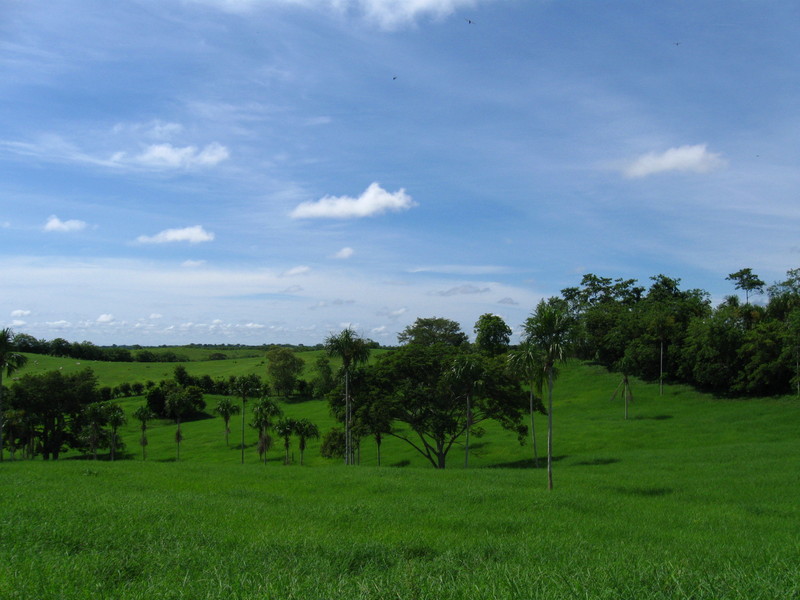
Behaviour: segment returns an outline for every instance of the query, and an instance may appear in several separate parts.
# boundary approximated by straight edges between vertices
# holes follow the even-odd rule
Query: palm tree
[[[289,453],[291,436],[295,433],[296,427],[296,423],[295,419],[285,418],[278,421],[275,425],[275,430],[280,437],[284,440],[285,456],[284,464],[289,464]]]
[[[257,375],[252,374],[235,378],[232,384],[232,388],[242,400],[241,415],[242,415],[241,434],[241,464],[244,464],[245,434],[246,403],[248,398],[257,396],[259,394],[261,383]]]
[[[574,326],[573,322],[563,302],[556,298],[552,298],[548,301],[541,300],[532,315],[526,320],[525,327],[526,336],[525,343],[530,343],[536,353],[540,354],[548,386],[548,428],[547,451],[548,489],[552,490],[553,486],[552,477],[552,425],[553,413],[552,396],[556,362],[565,362],[567,351],[572,341]]]
[[[299,439],[300,461],[300,465],[303,466],[303,461],[304,451],[306,447],[306,443],[308,439],[317,439],[321,436],[318,427],[309,420],[304,418],[295,422],[295,432]]]
[[[232,402],[231,398],[221,398],[217,404],[214,411],[223,418],[225,429],[225,438],[226,446],[229,446],[230,420],[232,416],[240,413],[240,408]]]
[[[175,418],[177,426],[175,437],[177,448],[177,460],[180,460],[180,445],[183,438],[181,428],[181,420],[183,416],[191,411],[193,407],[191,400],[185,390],[177,388],[168,394],[165,404],[166,412]]]
[[[464,467],[468,468],[470,436],[470,430],[472,426],[472,414],[471,401],[476,388],[484,374],[484,368],[481,360],[476,354],[464,354],[455,358],[450,370],[450,374],[453,379],[456,386],[463,389],[466,402],[466,425],[465,458]]]
[[[258,443],[259,456],[262,457],[265,465],[267,464],[266,453],[271,445],[271,440],[268,431],[273,425],[275,418],[282,415],[282,410],[274,400],[264,397],[255,403],[253,407],[253,421],[250,425],[259,431],[259,445]]]
[[[527,379],[529,386],[530,424],[531,436],[535,468],[539,468],[537,442],[534,419],[534,415],[537,409],[541,407],[541,401],[536,397],[536,393],[541,397],[544,379],[544,372],[541,355],[528,339],[508,355],[509,365],[514,371]]]
[[[117,439],[118,439],[117,432],[118,428],[126,423],[127,421],[124,411],[118,404],[108,404],[106,407],[106,419],[108,424],[111,428],[110,448],[111,452],[111,461],[115,460],[116,447]]]
[[[15,351],[14,337],[10,329],[5,328],[0,331],[0,462],[3,462],[3,416],[4,412],[3,405],[3,390],[2,379],[4,371],[9,378],[16,371],[24,366],[27,361],[27,357]]]
[[[357,364],[366,362],[369,356],[369,350],[364,339],[357,335],[352,328],[348,327],[336,335],[332,334],[325,340],[325,349],[330,356],[338,356],[342,361],[342,367],[345,383],[345,464],[354,464],[352,432],[352,425],[353,411],[349,386],[350,382],[351,369]]]
[[[155,419],[156,415],[150,409],[147,405],[142,405],[134,411],[133,415],[141,424],[141,433],[140,444],[142,448],[142,452],[143,460],[146,460],[146,452],[147,440],[146,433],[148,421]]]
[[[81,432],[81,438],[88,444],[93,456],[93,460],[98,460],[98,455],[97,451],[103,437],[103,427],[107,422],[107,405],[103,402],[94,402],[86,406],[83,410],[83,416],[87,423]]]

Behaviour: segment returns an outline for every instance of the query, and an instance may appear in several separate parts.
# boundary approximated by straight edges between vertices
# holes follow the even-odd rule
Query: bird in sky
[[[475,22],[468,18],[465,18],[465,21],[469,24],[475,24]]]

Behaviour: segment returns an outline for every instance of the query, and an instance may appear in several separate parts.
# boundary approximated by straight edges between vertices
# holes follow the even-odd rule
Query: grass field
[[[631,418],[625,422],[621,403],[608,401],[619,379],[592,365],[574,363],[563,370],[555,391],[554,491],[547,492],[545,470],[531,468],[531,445],[520,446],[514,436],[491,426],[476,442],[468,470],[463,469],[463,446],[452,450],[446,471],[432,469],[413,450],[394,439],[384,443],[384,467],[376,468],[372,440],[362,442],[362,467],[347,467],[320,457],[316,443],[307,450],[306,467],[281,465],[282,449],[271,450],[268,465],[258,464],[254,430],[247,428],[246,464],[240,465],[239,421],[234,419],[231,448],[225,448],[220,418],[208,418],[185,424],[180,463],[175,461],[174,425],[158,421],[149,433],[148,460],[142,462],[133,421],[124,430],[129,459],[115,462],[82,460],[7,462],[0,465],[0,599],[264,598],[268,599],[409,598],[625,598],[800,599],[800,438],[800,402],[795,397],[722,401],[679,386],[668,386],[660,398],[657,386],[635,382]],[[324,430],[334,424],[323,401],[285,404],[286,414],[311,418]],[[537,420],[540,451],[544,448],[545,418]],[[143,402],[135,397],[122,403],[129,412]]]

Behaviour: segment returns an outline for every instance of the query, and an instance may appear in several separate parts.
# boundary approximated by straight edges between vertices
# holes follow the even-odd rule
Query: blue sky
[[[387,345],[418,316],[456,319],[469,334],[481,313],[496,313],[517,331],[538,300],[578,283],[584,273],[640,280],[662,273],[710,292],[715,301],[735,291],[725,275],[748,266],[770,284],[800,265],[800,4],[786,1],[288,0],[166,0],[116,1],[2,0],[0,15],[0,325],[40,337],[122,344],[317,342],[346,326]]]

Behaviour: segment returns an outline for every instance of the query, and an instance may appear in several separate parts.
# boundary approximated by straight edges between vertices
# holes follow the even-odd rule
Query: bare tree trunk
[[[548,366],[548,430],[547,449],[548,459],[547,463],[548,479],[548,489],[553,490],[552,469],[552,433],[553,429],[552,425],[553,411],[552,397],[553,385],[553,379],[552,366]]]
[[[242,409],[241,432],[241,464],[244,464],[245,435],[245,414],[246,402],[243,398],[242,405]]]
[[[534,424],[534,404],[533,381],[531,381],[530,398],[530,410],[531,432],[532,443],[534,458],[534,462],[535,468],[539,468],[536,434]]]
[[[469,450],[471,422],[471,411],[470,394],[467,394],[467,423],[466,434],[465,457],[464,468],[468,468]]]

